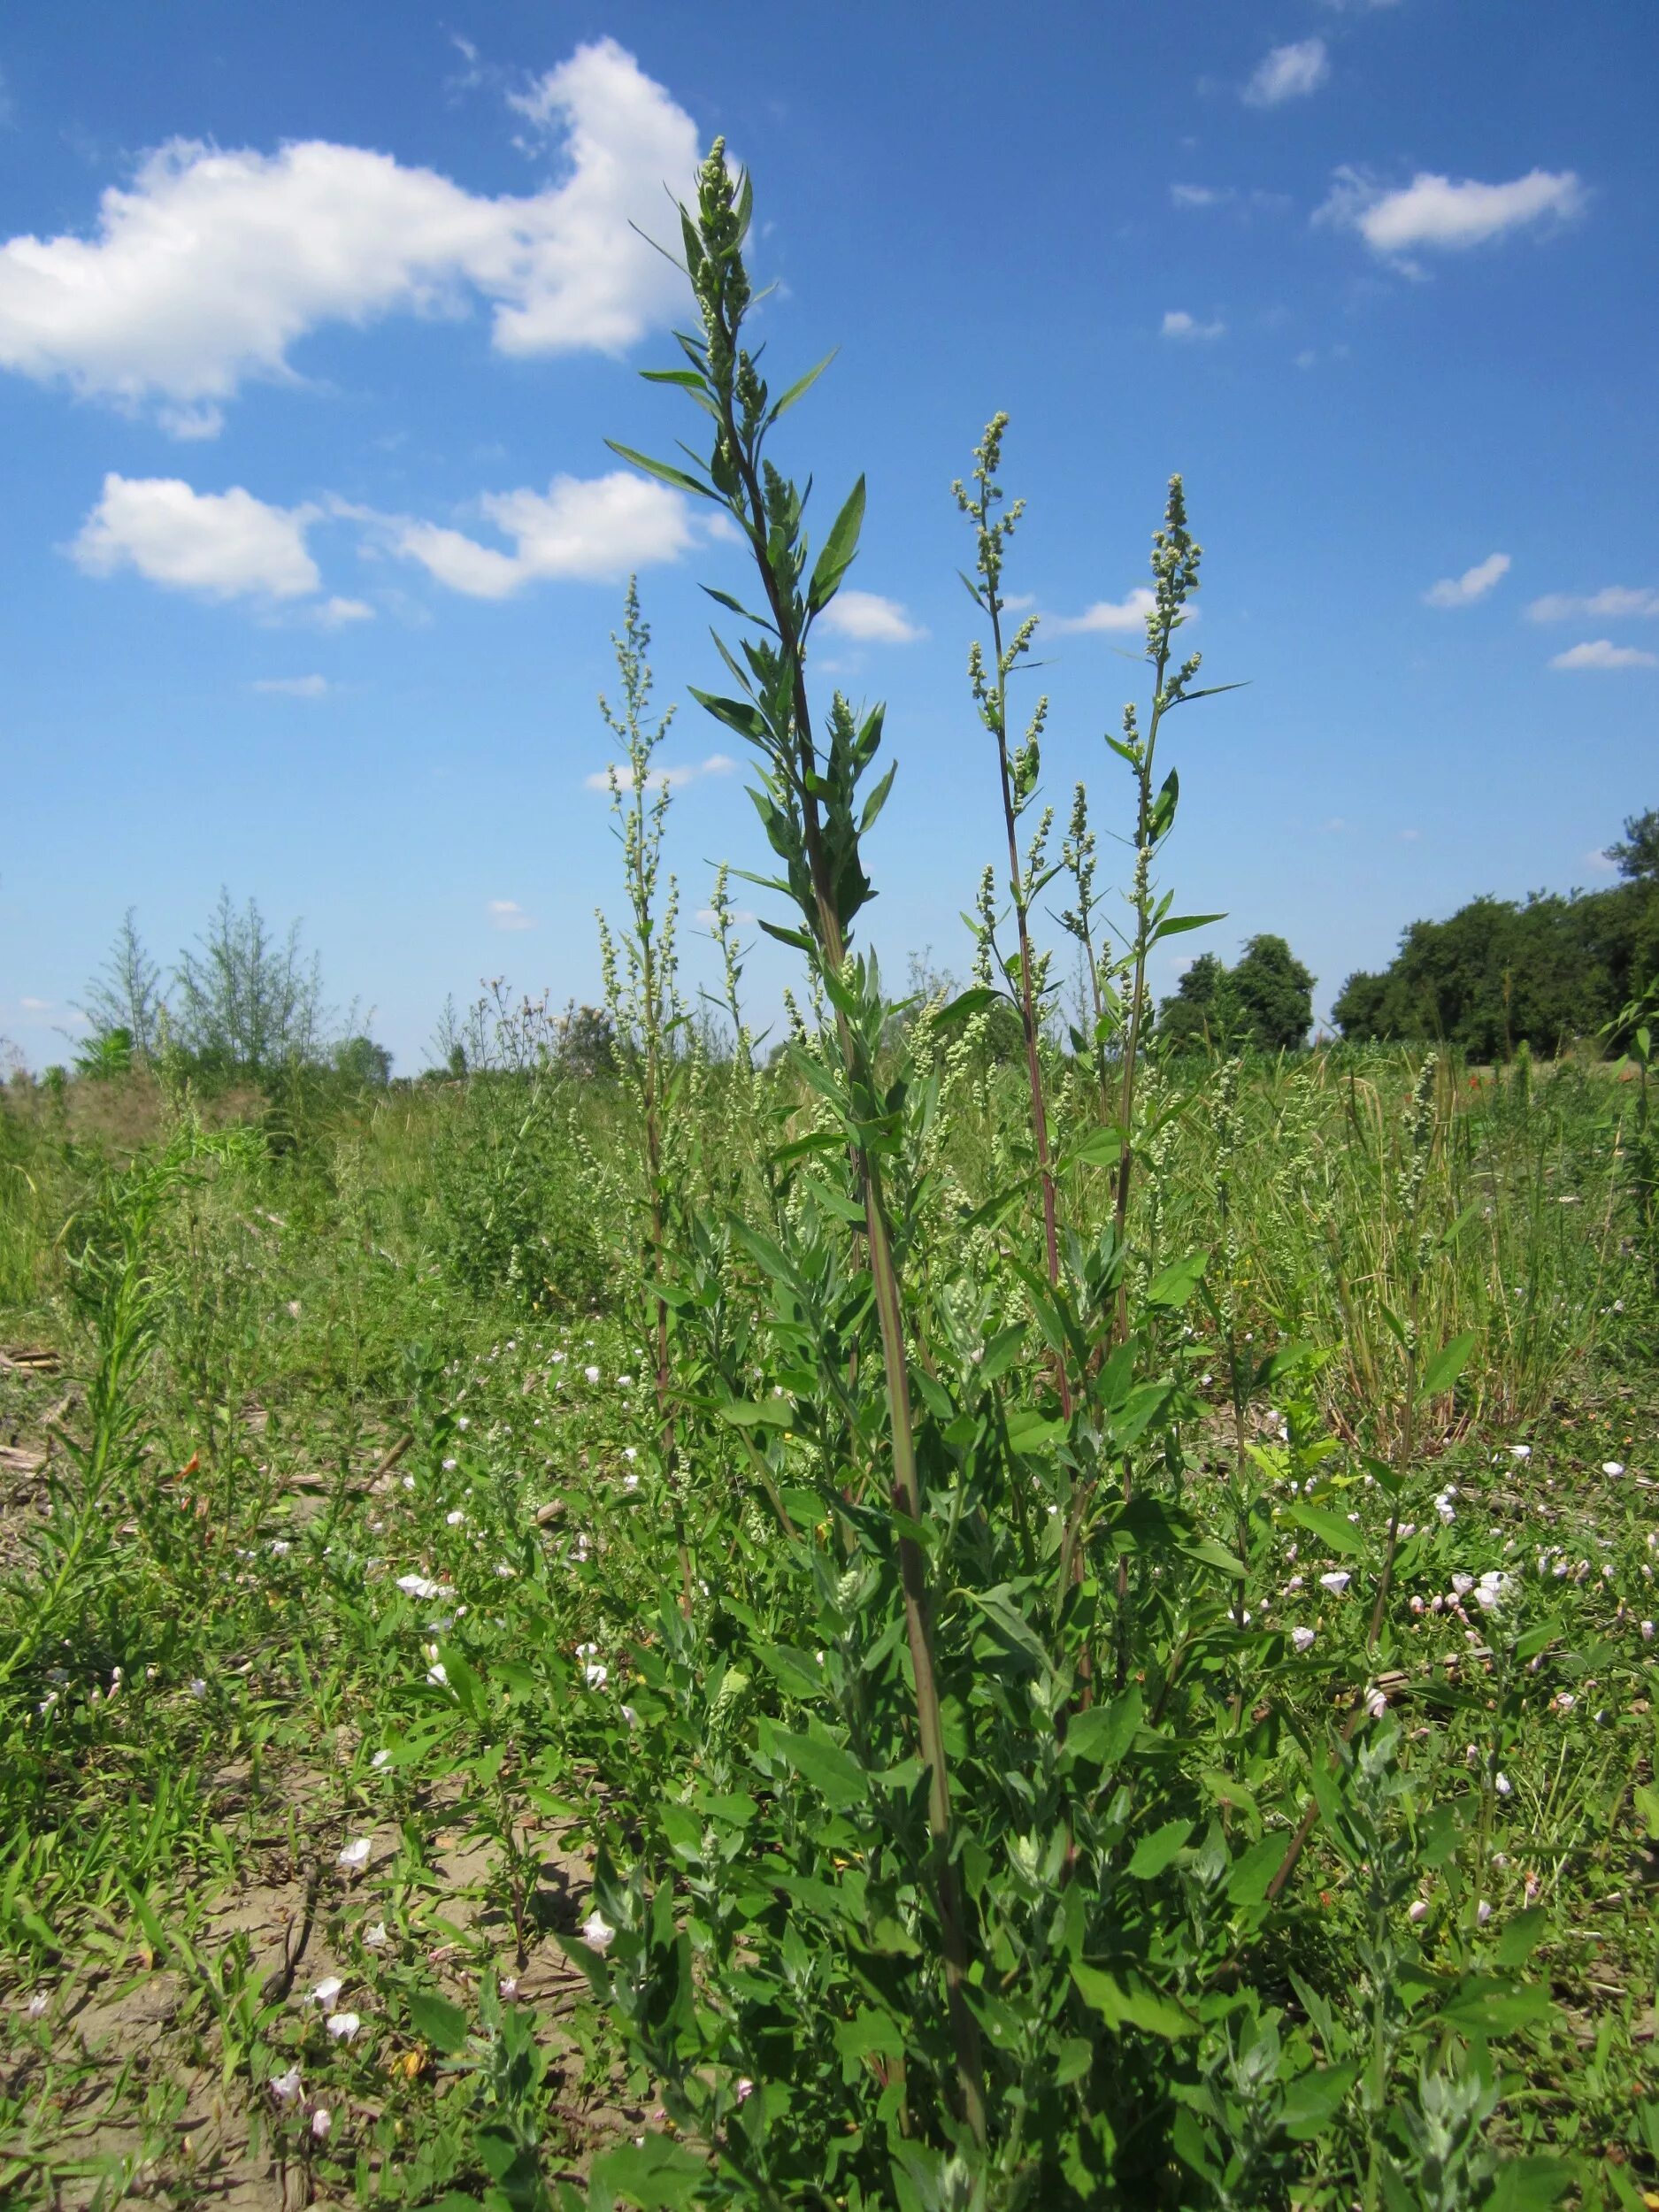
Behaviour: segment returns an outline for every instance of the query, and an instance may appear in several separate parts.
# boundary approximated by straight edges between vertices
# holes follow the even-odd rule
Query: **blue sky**
[[[595,905],[617,905],[597,708],[627,570],[638,566],[664,699],[717,672],[701,581],[733,585],[735,557],[668,494],[625,480],[604,437],[663,451],[693,419],[634,372],[669,360],[677,280],[636,242],[717,129],[755,173],[773,377],[841,347],[781,457],[833,495],[866,471],[871,513],[833,677],[856,697],[886,697],[900,779],[874,848],[872,931],[887,958],[966,965],[960,913],[997,841],[994,772],[965,688],[968,542],[949,493],[991,411],[1010,412],[1005,480],[1031,502],[1008,581],[1044,613],[1045,785],[1062,818],[1082,775],[1102,828],[1124,822],[1125,796],[1101,737],[1142,686],[1132,606],[1169,472],[1181,469],[1207,564],[1197,631],[1210,680],[1249,682],[1175,725],[1184,799],[1169,869],[1183,905],[1228,912],[1206,943],[1279,931],[1316,971],[1325,1008],[1352,968],[1385,963],[1404,923],[1475,895],[1598,883],[1623,816],[1659,802],[1659,519],[1655,508],[1658,15],[1644,0],[1200,0],[1179,12],[1122,4],[767,7],[338,4],[85,0],[15,13],[0,35],[1,761],[0,1029],[35,1066],[66,1053],[60,1032],[128,905],[164,959],[199,929],[223,882],[320,949],[332,998],[368,1007],[405,1072],[420,1064],[442,1002],[497,973],[561,1000],[597,992]],[[759,861],[740,774],[702,765],[734,748],[687,703],[672,732],[672,857],[695,915],[718,860]],[[763,943],[749,967],[757,1016],[771,1018],[791,957]]]

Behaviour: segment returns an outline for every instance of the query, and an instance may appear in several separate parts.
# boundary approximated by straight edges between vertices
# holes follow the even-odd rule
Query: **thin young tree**
[[[104,964],[88,987],[86,997],[77,1009],[87,1016],[95,1046],[124,1032],[134,1058],[146,1060],[152,1056],[158,1040],[158,1027],[164,1010],[160,989],[160,971],[146,948],[136,926],[136,909],[128,907]]]

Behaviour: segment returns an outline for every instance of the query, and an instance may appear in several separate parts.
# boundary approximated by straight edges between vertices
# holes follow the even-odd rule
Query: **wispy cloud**
[[[1149,588],[1137,586],[1119,602],[1097,601],[1076,617],[1048,617],[1046,627],[1059,634],[1125,634],[1144,632],[1146,620],[1156,606],[1155,595]]]
[[[1359,169],[1339,168],[1330,195],[1313,217],[1313,222],[1356,229],[1378,256],[1399,261],[1418,249],[1461,251],[1550,220],[1565,224],[1582,213],[1588,197],[1577,173],[1535,170],[1509,182],[1489,183],[1421,172],[1404,188],[1388,190]]]
[[[1606,638],[1579,643],[1554,657],[1548,664],[1555,670],[1609,672],[1641,668],[1659,667],[1659,655],[1632,647],[1617,645]]]
[[[1529,619],[1540,623],[1583,618],[1607,619],[1659,617],[1659,589],[1611,586],[1588,595],[1549,594],[1531,602],[1525,611]]]
[[[1324,40],[1317,36],[1276,47],[1265,56],[1242,89],[1241,96],[1247,104],[1260,107],[1273,107],[1289,100],[1309,96],[1325,83],[1330,73],[1329,54]]]
[[[1201,321],[1186,311],[1170,311],[1164,315],[1159,332],[1163,337],[1180,342],[1211,342],[1220,338],[1225,332],[1225,323],[1219,317],[1207,322]]]
[[[867,591],[843,588],[825,611],[822,619],[825,628],[859,642],[905,644],[926,638],[927,632],[913,621],[901,603]]]
[[[1486,595],[1509,571],[1512,564],[1509,555],[1496,551],[1455,578],[1440,579],[1423,595],[1426,603],[1436,608],[1453,609],[1473,603]]]
[[[727,775],[735,770],[736,761],[723,754],[714,753],[700,763],[669,766],[649,773],[645,780],[647,789],[679,788],[702,778]],[[615,764],[589,774],[584,780],[587,789],[608,793],[614,787],[621,792],[634,788],[634,778],[626,764]]]
[[[318,700],[327,695],[331,687],[326,679],[319,673],[299,676],[254,680],[250,687],[257,693],[282,695],[303,700]]]
[[[486,910],[493,927],[504,932],[522,932],[537,926],[535,921],[516,901],[505,899],[492,899],[488,902]]]

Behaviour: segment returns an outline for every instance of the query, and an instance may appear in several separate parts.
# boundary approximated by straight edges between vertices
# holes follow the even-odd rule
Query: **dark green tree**
[[[1227,1048],[1234,1040],[1239,1013],[1225,967],[1217,955],[1208,952],[1194,958],[1182,975],[1176,995],[1163,1002],[1158,1027],[1165,1046],[1178,1051]]]
[[[1167,1048],[1179,1051],[1249,1049],[1270,1052],[1300,1049],[1305,1043],[1312,1016],[1313,977],[1280,936],[1262,933],[1248,940],[1238,964],[1229,970],[1214,953],[1199,956],[1183,975],[1176,994],[1161,1008],[1159,1029]]]
[[[1659,881],[1659,809],[1650,808],[1640,815],[1628,816],[1624,823],[1624,838],[1608,846],[1607,854],[1625,878],[1633,880]]]
[[[1286,939],[1273,934],[1257,934],[1248,941],[1240,960],[1226,978],[1248,1043],[1259,1051],[1278,1052],[1299,1049],[1305,1044],[1312,1019],[1312,994],[1316,979],[1294,955]]]

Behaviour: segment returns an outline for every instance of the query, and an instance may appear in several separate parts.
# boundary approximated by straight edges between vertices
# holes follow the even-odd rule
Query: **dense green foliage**
[[[1576,1042],[1620,1030],[1621,1015],[1659,981],[1659,859],[1655,856],[1655,819],[1652,813],[1627,821],[1625,841],[1609,849],[1627,880],[1609,890],[1566,895],[1537,894],[1521,903],[1482,896],[1441,922],[1417,922],[1405,930],[1396,958],[1381,972],[1349,976],[1332,1010],[1346,1038],[1360,1041],[1414,1039],[1450,1043],[1484,1062],[1507,1058],[1521,1045],[1554,1055]]]

